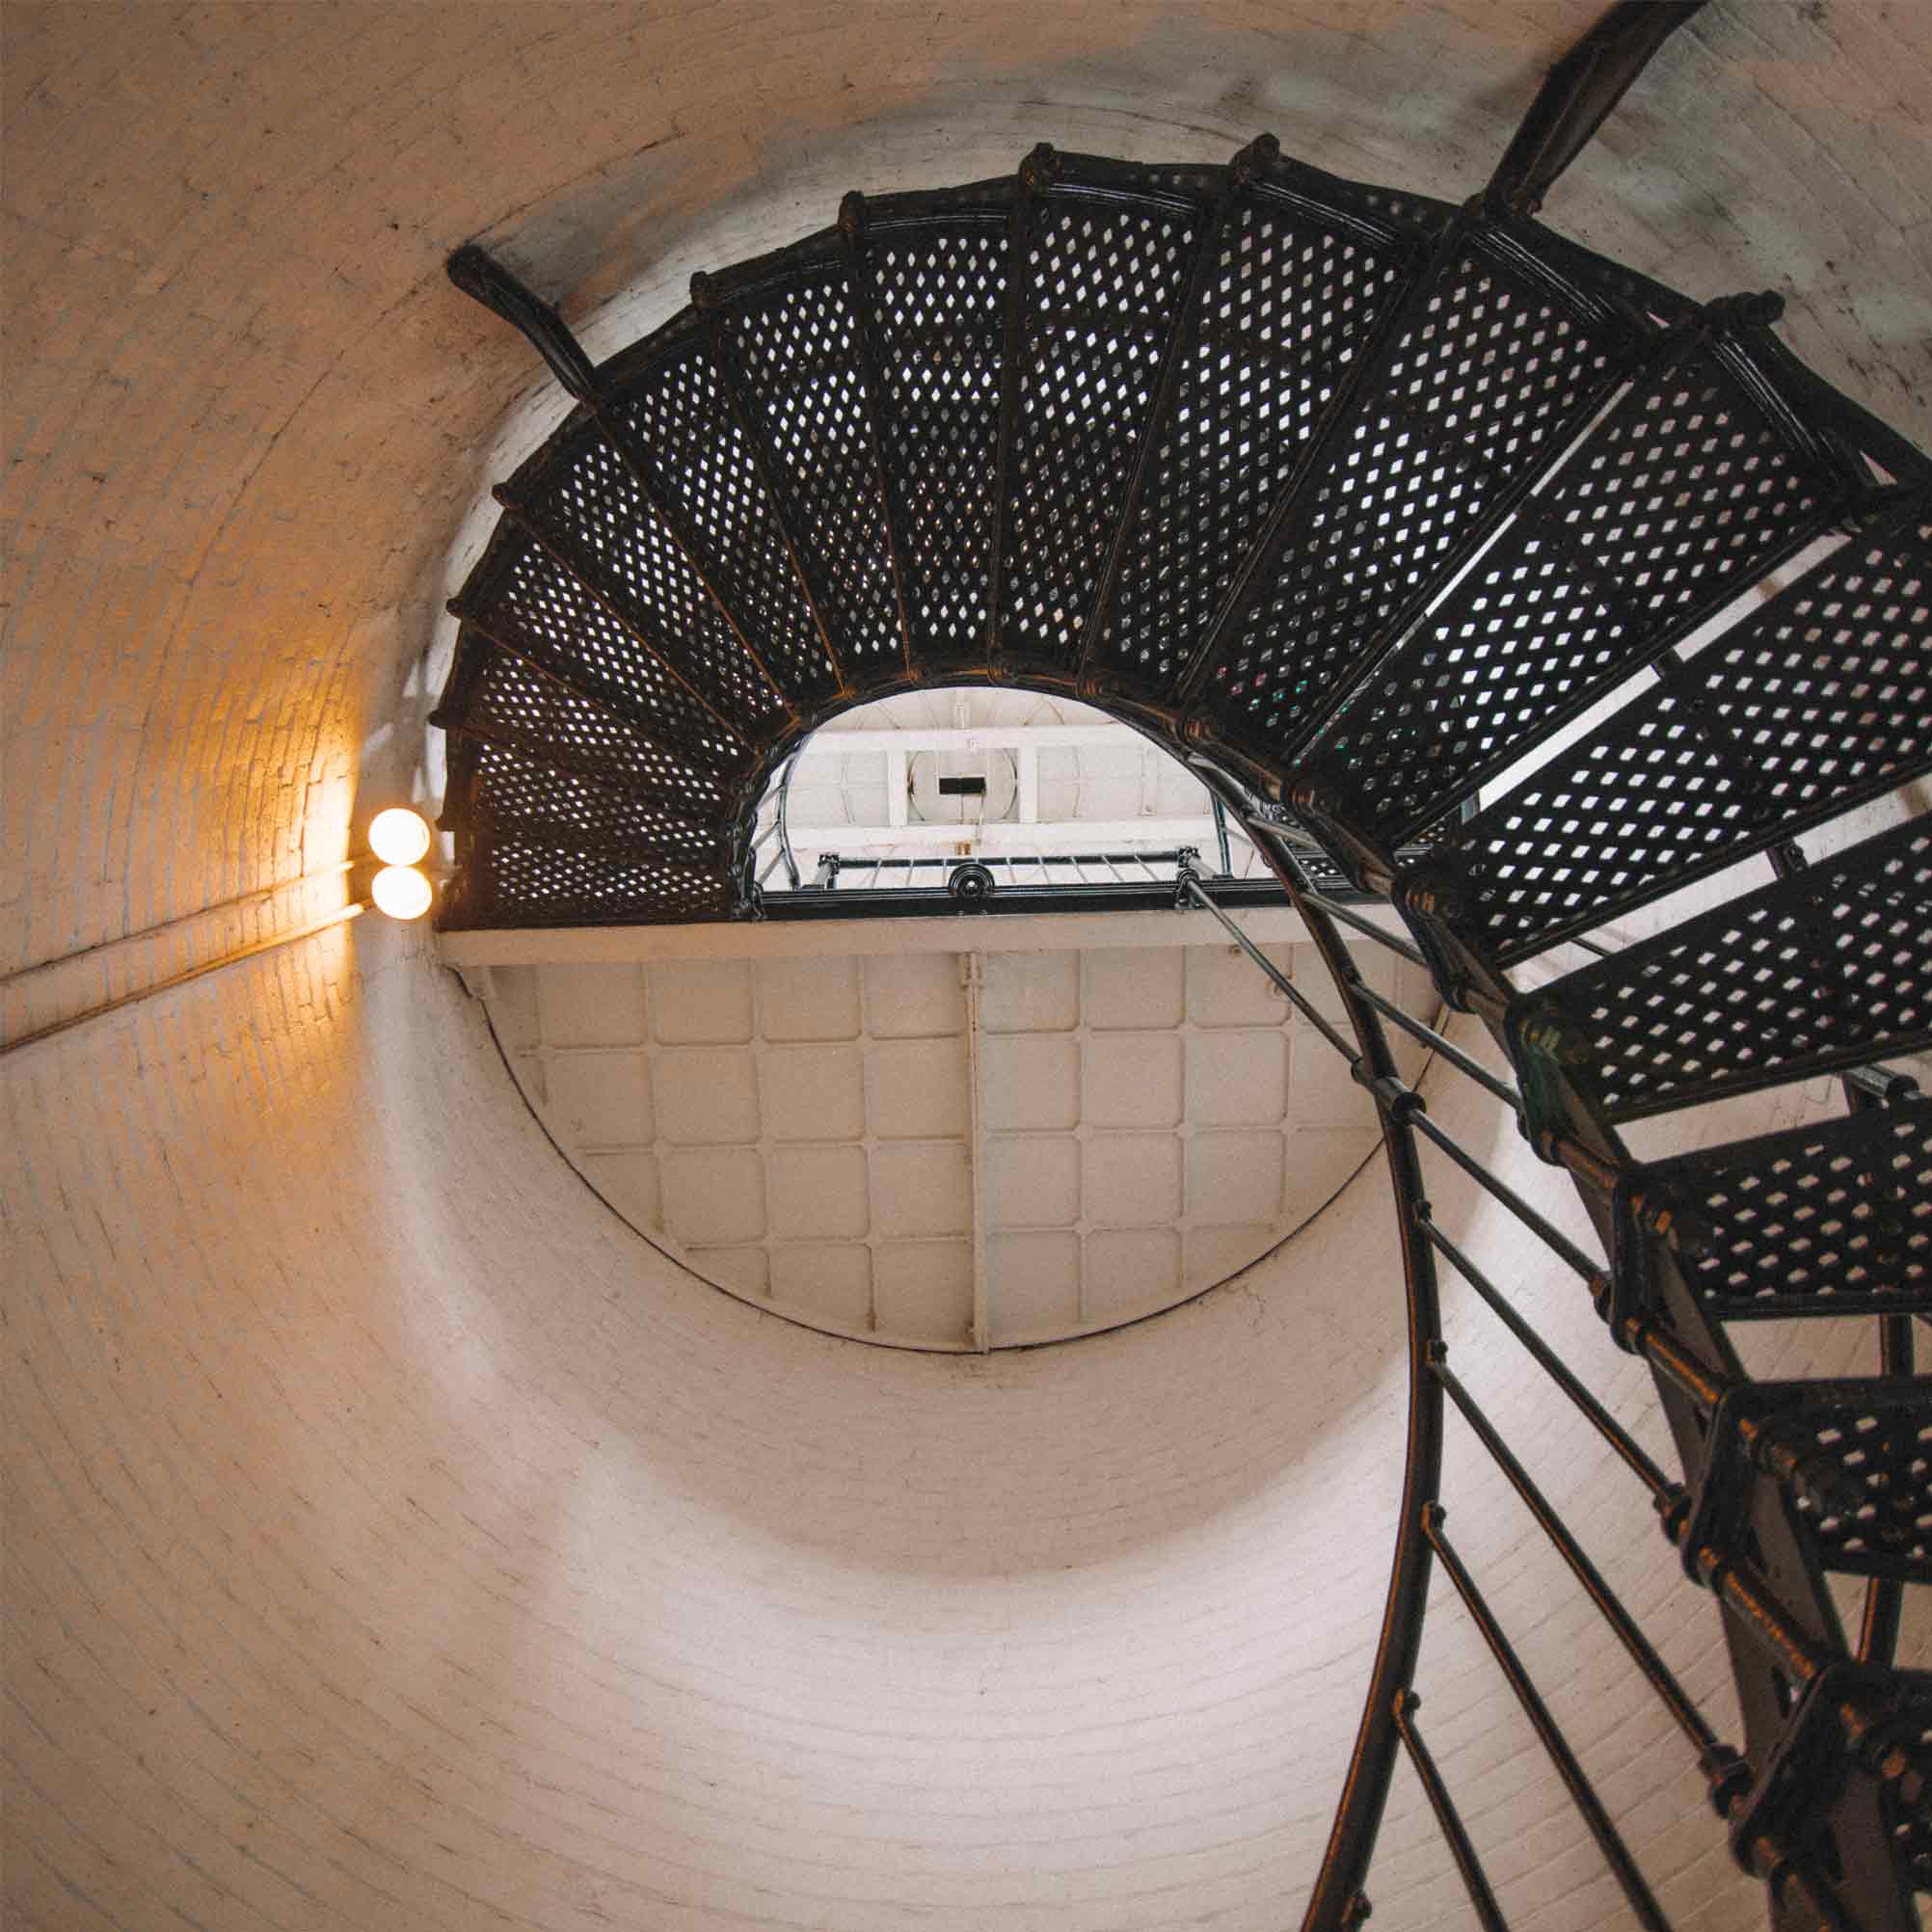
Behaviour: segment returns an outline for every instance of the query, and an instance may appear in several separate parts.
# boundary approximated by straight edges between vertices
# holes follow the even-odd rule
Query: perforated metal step
[[[1603,1268],[1532,1214],[1530,1223],[1596,1291],[1618,1342],[1650,1356],[1685,1469],[1678,1487],[1631,1446],[1693,1572],[1725,1601],[1745,1751],[1704,1751],[1739,1859],[1767,1877],[1779,1926],[1901,1925],[1925,1868],[1925,1682],[1890,1665],[1902,1585],[1926,1578],[1928,1399],[1912,1373],[1911,1318],[1928,1314],[1932,1192],[1924,1102],[1866,1063],[1932,1045],[1932,823],[1899,788],[1932,769],[1932,465],[1786,353],[1769,296],[1699,305],[1557,236],[1528,211],[1681,8],[1615,8],[1487,195],[1462,208],[1320,174],[1260,139],[1225,166],[1149,167],[1037,149],[1010,180],[846,201],[836,227],[694,282],[692,306],[595,370],[551,310],[472,250],[451,274],[532,338],[579,407],[503,489],[504,523],[460,596],[457,661],[442,705],[458,865],[445,927],[705,921],[758,916],[748,850],[769,777],[830,716],[910,685],[993,680],[1097,703],[1195,765],[1274,859],[1339,972],[1337,882],[1391,897],[1444,998],[1486,1018],[1514,1060],[1520,1093],[1475,1067],[1544,1153],[1577,1173],[1612,1255]],[[1623,1124],[1834,1071],[1857,1081],[1845,1119],[1639,1164],[1618,1139]],[[1722,1332],[1730,1320],[1875,1315],[1888,1373],[1865,1384],[1753,1384]],[[1526,992],[1523,966],[1749,856],[1770,854],[1774,881]],[[1422,1111],[1365,1044],[1355,1073],[1382,1103],[1413,1307],[1434,1310],[1432,1230],[1414,1155]],[[1373,1700],[1361,1748],[1379,1767],[1346,1796],[1310,1924],[1353,1924],[1396,1734]],[[1432,1548],[1451,1565],[1434,1502],[1401,1525],[1384,1685],[1408,1699]],[[1916,813],[1809,867],[1795,838],[1884,798]],[[1865,1629],[1852,1650],[1823,1582],[1830,1570],[1870,1578]],[[1411,1426],[1410,1484],[1432,1481],[1422,1448],[1438,1424]],[[1645,1924],[1662,1923],[1633,1868],[1624,1887]],[[1418,1351],[1416,1416],[1442,1400]],[[1347,994],[1358,1038],[1377,1036],[1370,1004]],[[1312,837],[1333,873],[1300,867]]]

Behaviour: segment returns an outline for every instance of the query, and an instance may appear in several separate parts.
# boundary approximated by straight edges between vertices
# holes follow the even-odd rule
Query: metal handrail
[[[1439,1489],[1443,1434],[1443,1391],[1428,1366],[1431,1351],[1439,1341],[1439,1298],[1433,1248],[1421,1232],[1417,1212],[1424,1201],[1421,1167],[1412,1129],[1417,1099],[1398,1076],[1381,1016],[1335,925],[1310,901],[1303,877],[1282,857],[1270,860],[1311,934],[1344,1006],[1355,1038],[1352,1044],[1252,942],[1190,874],[1181,881],[1184,898],[1210,912],[1325,1040],[1348,1060],[1353,1077],[1375,1097],[1382,1111],[1384,1151],[1397,1206],[1409,1338],[1409,1384],[1404,1480],[1390,1578],[1366,1701],[1324,1860],[1303,1919],[1303,1932],[1343,1932],[1366,1915],[1363,1887],[1401,1745],[1396,1698],[1411,1688],[1426,1609],[1432,1551],[1421,1527]]]
[[[1650,1932],[1670,1932],[1661,1910],[1582,1766],[1481,1593],[1444,1535],[1440,1491],[1441,1396],[1458,1409],[1691,1745],[1721,1810],[1741,1788],[1742,1759],[1723,1742],[1535,1482],[1447,1364],[1433,1274],[1419,1298],[1409,1267],[1412,1361],[1427,1384],[1411,1391],[1409,1457],[1391,1588],[1360,1731],[1303,1932],[1345,1932],[1368,1916],[1364,1884],[1397,1748],[1408,1753],[1480,1920],[1487,1929],[1505,1922],[1475,1848],[1412,1719],[1429,1557],[1437,1557],[1533,1726],[1642,1925]],[[1390,1158],[1413,1177],[1395,1189],[1425,1253],[1444,1255],[1666,1511],[1684,1495],[1435,1221],[1421,1184],[1417,1136],[1442,1148],[1588,1283],[1600,1291],[1605,1273],[1517,1193],[1428,1118],[1420,1092],[1388,1070],[1378,1076],[1361,1031],[1354,1046],[1248,937],[1194,877],[1183,879],[1183,898],[1213,912],[1232,939],[1378,1098]],[[1393,1021],[1485,1090],[1520,1113],[1517,1093],[1446,1038],[1364,984],[1334,921],[1298,884],[1288,861],[1283,883],[1330,940],[1329,970],[1354,1018]]]

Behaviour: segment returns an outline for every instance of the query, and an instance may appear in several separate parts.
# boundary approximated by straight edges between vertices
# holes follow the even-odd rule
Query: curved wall
[[[957,1928],[1275,1927],[1291,1919],[1326,1829],[1379,1614],[1401,1439],[1400,1316],[1383,1193],[1373,1175],[1262,1275],[1131,1331],[988,1363],[889,1355],[806,1334],[676,1275],[586,1196],[528,1117],[470,1006],[414,936],[368,919],[248,961],[8,1058],[8,1913],[22,1925]],[[446,554],[521,399],[550,407],[523,346],[443,283],[443,254],[482,235],[608,349],[677,302],[684,273],[815,227],[844,190],[1004,171],[1035,140],[1133,155],[1223,153],[1265,124],[1317,165],[1444,190],[1476,188],[1548,60],[1593,8],[1382,5],[1048,12],[1014,6],[7,10],[9,336],[8,967],[76,958],[7,988],[13,1033],[313,919],[338,899],[351,828],[404,783]],[[1789,282],[1792,341],[1824,372],[1924,441],[1928,75],[1901,10],[1719,8],[1676,46],[1548,211],[1581,238],[1700,293]],[[1675,1746],[1462,1444],[1452,1453],[1453,1531],[1529,1652],[1674,1910],[1704,1928],[1761,1922]],[[1426,1723],[1521,1926],[1609,1925],[1622,1911],[1523,1730],[1454,1620],[1437,1620],[1425,1649]],[[1694,1686],[1725,1704],[1711,1607],[1675,1579],[1647,1510],[1459,1301],[1452,1344],[1560,1502],[1588,1495],[1592,1544]],[[1450,1187],[1440,1203],[1653,1442],[1647,1384],[1538,1257]],[[1448,1865],[1401,1782],[1375,1883],[1379,1926],[1444,1922]],[[1769,1366],[1853,1363],[1865,1339],[1821,1325],[1763,1337]],[[1508,1147],[1568,1226],[1575,1206]]]

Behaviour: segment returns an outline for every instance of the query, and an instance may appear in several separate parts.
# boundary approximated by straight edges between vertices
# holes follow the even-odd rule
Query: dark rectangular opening
[[[968,776],[953,777],[941,776],[938,780],[938,790],[941,796],[984,796],[986,790],[986,779],[982,776]]]

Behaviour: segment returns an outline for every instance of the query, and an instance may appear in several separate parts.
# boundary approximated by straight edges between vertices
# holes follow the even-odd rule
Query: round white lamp
[[[414,867],[391,865],[377,872],[371,886],[371,896],[379,910],[398,921],[413,921],[428,911],[434,892],[428,878]]]
[[[430,850],[431,828],[420,815],[407,808],[391,807],[375,814],[367,829],[367,843],[372,852],[388,867],[408,867],[416,864]]]

